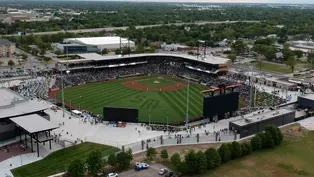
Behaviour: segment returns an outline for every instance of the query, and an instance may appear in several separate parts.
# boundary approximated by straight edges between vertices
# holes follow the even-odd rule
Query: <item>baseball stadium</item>
[[[137,55],[109,58],[94,54],[80,54],[76,60],[64,61],[60,61],[56,68],[65,74],[63,82],[64,86],[64,102],[66,107],[70,110],[88,111],[94,115],[103,116],[104,107],[138,109],[138,122],[151,123],[156,123],[183,124],[187,116],[190,121],[200,120],[203,116],[203,102],[204,98],[207,94],[202,93],[204,90],[216,88],[220,85],[231,85],[236,83],[218,78],[218,76],[223,75],[228,71],[227,67],[228,59],[218,58],[213,58],[207,61],[191,59],[187,56],[166,55],[154,54]],[[48,96],[56,101],[62,104],[62,79],[56,77],[56,86]],[[248,103],[246,92],[240,92],[239,107],[245,107]],[[70,71],[67,75],[65,71]]]

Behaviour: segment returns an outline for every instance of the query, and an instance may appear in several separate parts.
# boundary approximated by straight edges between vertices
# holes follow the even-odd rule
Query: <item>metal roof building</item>
[[[64,39],[63,43],[68,43],[85,45],[90,46],[97,46],[98,50],[100,51],[104,49],[105,48],[111,50],[119,49],[121,47],[128,47],[133,48],[135,47],[135,43],[125,38],[117,37],[118,36],[112,37],[108,36],[106,37],[97,37],[79,38],[70,38]]]

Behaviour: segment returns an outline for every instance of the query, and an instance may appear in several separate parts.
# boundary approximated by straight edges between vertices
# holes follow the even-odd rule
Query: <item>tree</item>
[[[121,152],[117,154],[117,164],[119,169],[122,170],[123,170],[129,167],[130,165],[131,160],[129,154],[125,152]]]
[[[117,158],[115,154],[113,154],[109,156],[108,159],[108,164],[114,167],[118,166],[117,165]]]
[[[60,50],[56,50],[54,53],[57,55],[60,55],[64,53]]]
[[[148,160],[152,160],[156,157],[157,153],[156,149],[151,147],[149,148],[148,148],[146,152],[146,156]]]
[[[286,65],[290,67],[292,72],[294,72],[295,66],[297,62],[296,61],[295,57],[294,56],[290,56],[285,63]]]
[[[218,152],[221,158],[221,162],[223,163],[228,162],[231,158],[231,153],[228,147],[225,143],[223,143],[218,150]]]
[[[116,49],[115,51],[115,55],[119,55],[123,53],[122,52],[121,49]]]
[[[40,55],[42,55],[46,54],[46,50],[42,48],[40,50]]]
[[[241,142],[242,154],[244,156],[248,155],[252,153],[252,147],[250,143],[248,142],[243,142],[242,144]]]
[[[221,162],[221,159],[216,149],[212,148],[210,148],[206,150],[205,153],[206,158],[207,162],[207,170],[209,170],[215,168],[219,166]]]
[[[36,56],[38,55],[39,51],[37,48],[32,48],[31,51],[32,54]]]
[[[273,139],[276,146],[280,145],[283,139],[283,135],[278,127],[271,125],[265,127],[265,132],[270,132],[270,135],[271,133]]]
[[[110,53],[107,51],[109,50],[105,48],[100,52],[104,55]]]
[[[234,151],[232,143],[227,143],[227,146],[231,154],[231,160],[233,157],[233,151]]]
[[[0,61],[0,66],[5,62],[1,61]]]
[[[130,148],[125,152],[129,155],[129,159],[132,160],[133,160],[133,152],[131,148]]]
[[[262,68],[262,66],[264,59],[265,61],[265,57],[263,56],[258,56],[256,59],[258,63],[260,71]]]
[[[15,65],[15,62],[11,60],[10,61],[9,59],[8,64],[11,68]]]
[[[238,55],[239,55],[243,53],[245,48],[245,46],[243,42],[244,41],[238,40],[234,43],[233,43],[231,48],[233,49],[237,56]]]
[[[272,148],[275,147],[275,143],[274,138],[273,138],[271,133],[268,131],[267,130],[264,134],[265,142],[264,147],[268,148]]]
[[[312,65],[312,70],[314,67],[314,52],[312,52],[308,54],[308,60]]]
[[[296,58],[301,58],[303,56],[303,52],[300,50],[296,50],[292,52],[294,52],[294,54],[298,57]]]
[[[232,62],[233,64],[236,60],[236,55],[232,53],[227,55],[229,56],[228,57]]]
[[[162,151],[161,149],[160,157],[165,160],[168,159],[168,151],[164,149]]]
[[[198,162],[197,162],[198,160],[196,154],[194,150],[190,150],[185,156],[185,162],[188,169],[187,168],[188,173],[197,173],[198,169]]]
[[[198,151],[196,154],[197,166],[196,173],[201,173],[206,171],[207,169],[207,160],[205,155],[202,151]]]
[[[262,149],[263,144],[262,146],[262,140],[260,136],[257,135],[255,136],[251,139],[250,143],[252,147],[252,150],[255,151]]]
[[[87,163],[88,171],[94,176],[95,176],[100,172],[104,165],[104,161],[102,159],[102,155],[101,151],[97,150],[96,151],[92,151],[87,158],[86,163]]]
[[[83,164],[82,160],[78,159],[75,160],[70,162],[69,166],[67,170],[68,173],[73,177],[83,177],[85,172],[84,162]]]
[[[288,49],[286,50],[285,50],[281,53],[283,53],[284,60],[287,61],[289,57],[294,57],[295,55],[296,54],[292,51]]]
[[[172,164],[173,165],[177,167],[178,167],[178,166],[181,162],[181,158],[179,154],[177,153],[176,153],[172,155],[170,159]]]
[[[50,57],[45,57],[47,56],[43,57],[44,62],[48,63],[48,62],[52,60]]]
[[[234,158],[238,158],[242,156],[242,148],[240,144],[241,143],[239,143],[235,141],[232,143],[233,148],[232,155],[233,160]]]
[[[29,57],[25,54],[22,54],[22,59],[25,60]]]

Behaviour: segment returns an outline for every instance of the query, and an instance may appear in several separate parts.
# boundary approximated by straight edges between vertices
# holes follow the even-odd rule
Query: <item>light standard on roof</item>
[[[62,70],[63,72],[63,63],[61,66],[61,80],[62,84],[61,82],[62,86],[62,104],[63,114],[63,118],[65,115],[65,111],[64,96],[64,80],[62,72],[63,74]],[[70,69],[69,71],[67,67],[66,74],[69,74],[70,73]]]

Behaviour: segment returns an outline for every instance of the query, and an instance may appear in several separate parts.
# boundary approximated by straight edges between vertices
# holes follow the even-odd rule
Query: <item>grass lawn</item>
[[[101,150],[104,156],[110,155],[120,150],[114,147],[98,144],[86,142],[81,144],[64,149],[55,152],[49,155],[42,160],[23,166],[12,170],[13,175],[16,177],[44,177],[58,173],[64,172],[70,162],[74,159],[78,158],[84,160],[85,160],[91,151],[96,150]]]
[[[277,73],[280,73],[287,74],[292,72],[290,68],[290,67],[287,66],[283,64],[280,64],[268,62],[263,62],[261,68],[259,63],[256,63],[255,67],[257,68],[255,69],[266,71]]]
[[[219,168],[207,173],[202,175],[198,175],[197,177],[298,177],[303,176],[314,177],[314,170],[313,166],[314,162],[314,150],[313,152],[314,144],[314,132],[309,132],[306,136],[302,137],[294,138],[288,140],[284,144],[279,147],[265,151],[258,152],[251,155],[247,157],[236,160],[231,161],[226,164],[222,164]]]
[[[162,123],[167,123],[167,115],[168,113],[169,123],[185,121],[186,111],[186,102],[187,88],[181,90],[164,92],[140,91],[135,90],[125,87],[123,84],[126,80],[117,80],[117,81],[105,83],[94,83],[65,89],[65,102],[70,103],[78,108],[81,108],[100,115],[103,115],[103,107],[106,106],[111,107],[134,108],[139,109],[139,121],[145,122],[149,122],[149,110],[151,110],[151,122]],[[196,84],[190,84],[190,91],[189,116],[192,118],[203,115],[203,95],[199,92],[208,88],[204,86]],[[181,83],[185,83],[185,81],[168,77],[161,79],[157,77],[149,77],[145,78],[135,78],[129,79],[126,81],[131,81],[133,80],[145,85],[152,87],[158,87],[172,85],[179,82]],[[57,92],[57,98],[61,101],[61,92]],[[158,84],[154,83],[158,79]]]

